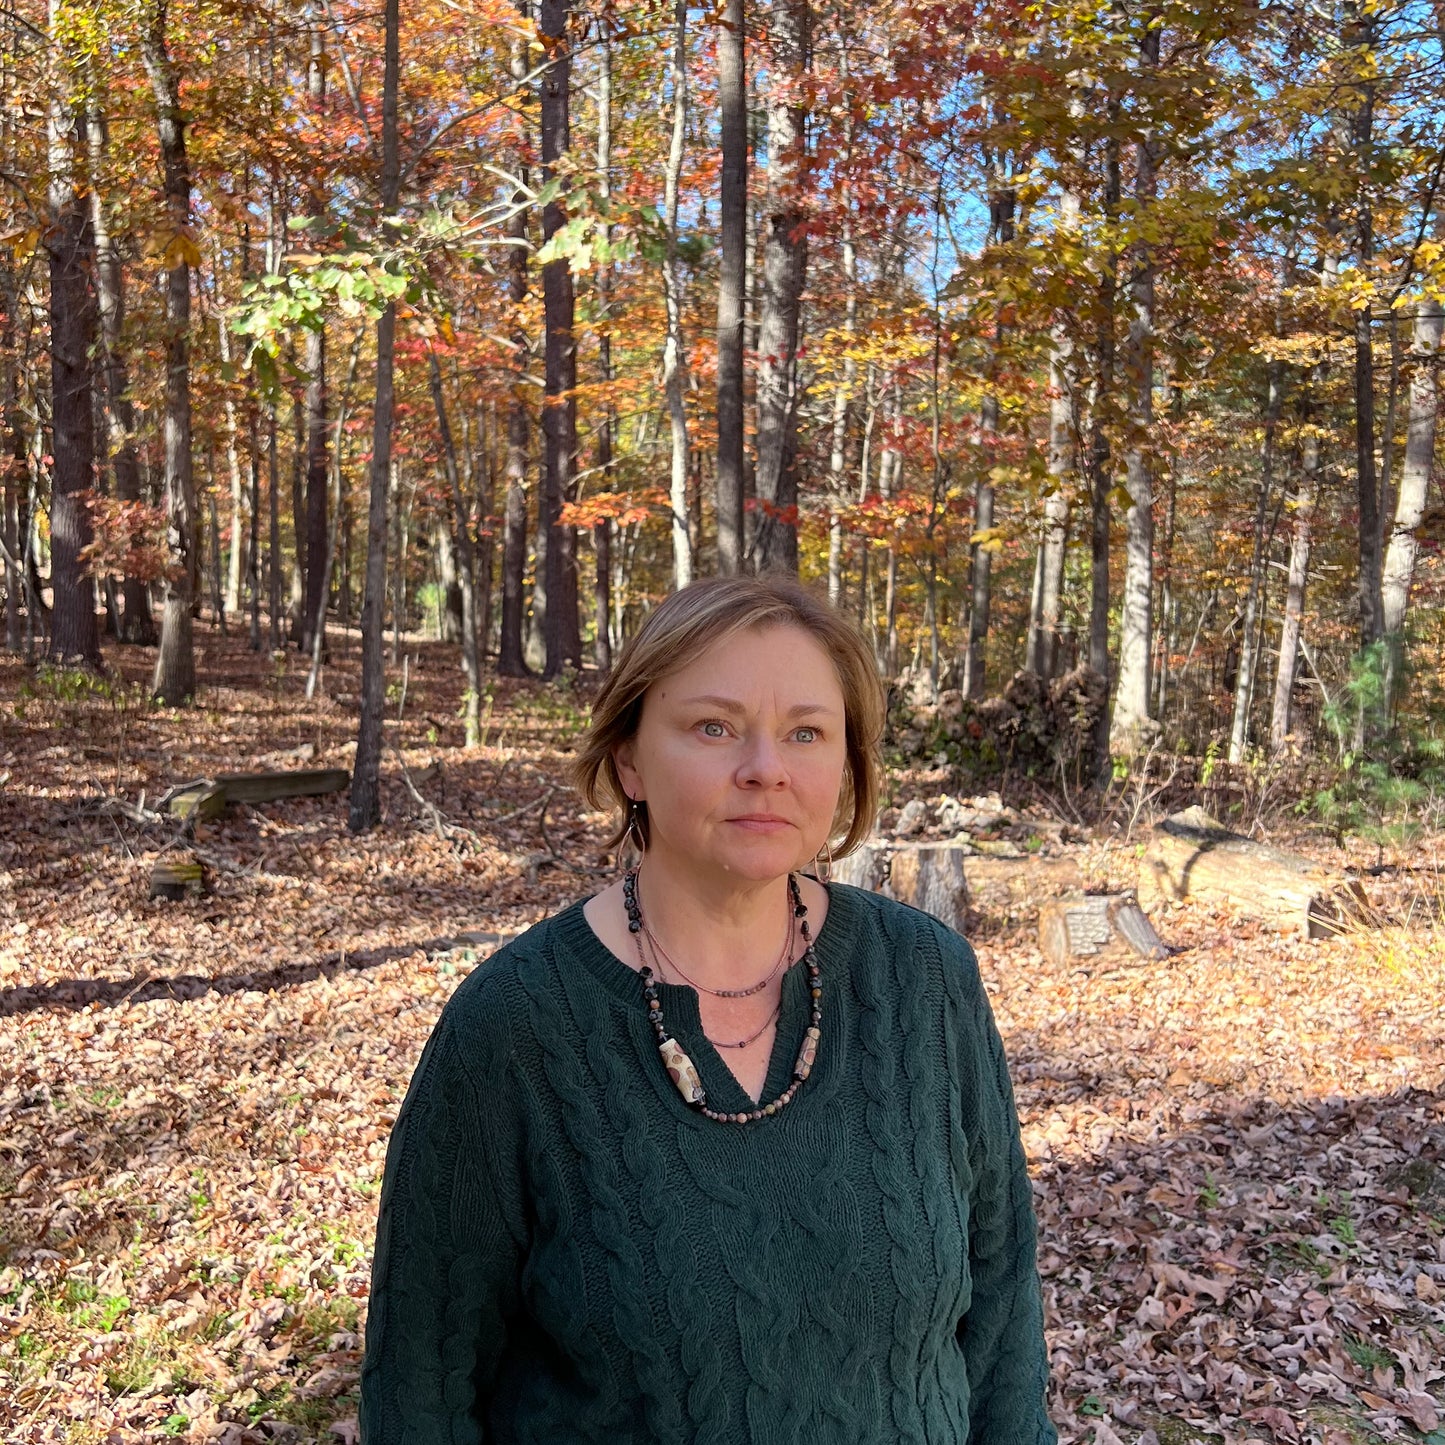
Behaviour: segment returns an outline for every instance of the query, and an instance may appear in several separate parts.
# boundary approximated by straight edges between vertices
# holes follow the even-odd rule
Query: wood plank
[[[298,797],[327,795],[343,791],[350,785],[350,772],[345,769],[316,769],[220,774],[214,781],[225,790],[228,802],[260,803]]]

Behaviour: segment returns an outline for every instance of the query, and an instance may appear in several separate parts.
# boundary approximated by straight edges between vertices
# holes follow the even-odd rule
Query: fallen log
[[[1039,948],[1050,962],[1060,966],[1074,959],[1117,960],[1132,958],[1164,959],[1170,952],[1153,928],[1132,893],[1109,895],[1079,895],[1045,902],[1039,910]]]
[[[223,774],[177,785],[168,790],[158,804],[177,817],[215,818],[228,806],[235,803],[261,803],[300,797],[325,795],[343,791],[349,786],[350,774],[346,769],[316,769]]]
[[[1367,921],[1370,906],[1359,880],[1344,878],[1310,859],[1233,833],[1197,806],[1171,816],[1157,826],[1140,862],[1139,899],[1146,910],[1160,903],[1198,899],[1230,905],[1285,931],[1295,931],[1312,938],[1334,936],[1351,924]]]

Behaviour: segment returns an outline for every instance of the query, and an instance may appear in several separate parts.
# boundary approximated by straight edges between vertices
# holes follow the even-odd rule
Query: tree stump
[[[1332,936],[1368,917],[1368,901],[1358,880],[1345,879],[1309,859],[1234,833],[1196,806],[1168,818],[1157,827],[1141,861],[1139,895],[1146,908],[1162,901],[1181,901],[1191,898],[1227,903],[1286,931],[1295,931],[1312,938]]]
[[[1137,957],[1157,959],[1168,957],[1168,949],[1156,933],[1132,893],[1112,895],[1076,895],[1042,904],[1039,915],[1039,938],[1041,951],[1050,962],[1060,965],[1079,958],[1106,960]]]
[[[1040,900],[1079,891],[1084,882],[1075,859],[1029,857],[1005,859],[976,856],[971,843],[955,841],[932,843],[872,840],[834,865],[833,875],[838,881],[874,891],[923,909],[958,931],[964,931],[970,909],[1010,922],[1033,915]]]
[[[931,844],[868,842],[834,865],[833,875],[838,881],[878,892],[927,912],[957,931],[963,931],[967,919],[968,896],[965,872],[966,845],[947,842]]]
[[[202,897],[206,891],[202,865],[197,858],[176,856],[159,859],[154,866],[151,877],[150,897],[171,901],[180,901],[187,897]]]

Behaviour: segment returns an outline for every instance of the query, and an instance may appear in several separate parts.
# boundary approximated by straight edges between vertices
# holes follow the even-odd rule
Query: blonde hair
[[[627,835],[629,802],[615,764],[614,750],[637,734],[645,695],[654,684],[692,663],[714,644],[739,632],[794,625],[820,643],[834,664],[845,703],[845,773],[830,837],[846,829],[832,856],[844,856],[858,846],[871,830],[880,792],[878,749],[885,718],[885,697],[871,651],[855,627],[822,598],[789,576],[723,576],[700,580],[671,595],[653,611],[622,651],[593,705],[591,723],[572,768],[574,781],[591,807],[617,806],[623,815],[609,843],[616,845]],[[648,835],[646,804],[636,804],[636,823],[646,842]]]

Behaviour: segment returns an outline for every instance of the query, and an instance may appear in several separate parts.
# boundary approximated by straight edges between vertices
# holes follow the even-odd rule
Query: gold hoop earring
[[[830,881],[833,859],[830,840],[825,840],[823,847],[815,857],[814,864],[814,877],[821,883],[825,884]]]
[[[640,808],[637,800],[629,798],[627,825],[622,842],[632,847],[637,855],[637,865],[640,865],[646,853],[646,839],[640,824]]]

